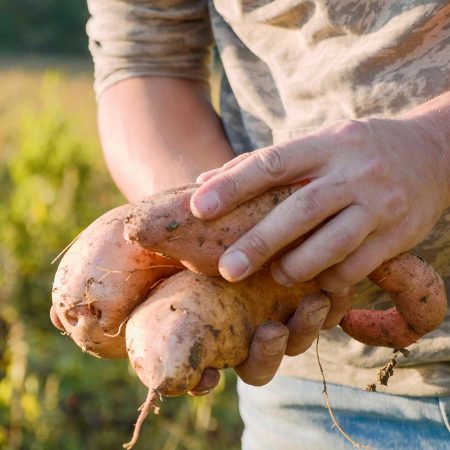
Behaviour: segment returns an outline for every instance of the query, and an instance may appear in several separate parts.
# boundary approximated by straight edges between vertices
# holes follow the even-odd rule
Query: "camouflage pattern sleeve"
[[[89,11],[91,16],[87,25],[87,31],[89,38],[89,47],[95,64],[95,88],[97,97],[109,86],[129,77],[150,75],[178,77],[200,80],[207,80],[209,75],[209,58],[212,39],[206,0],[88,0]]]

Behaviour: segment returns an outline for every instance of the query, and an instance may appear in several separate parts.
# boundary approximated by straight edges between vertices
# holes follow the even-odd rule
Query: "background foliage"
[[[66,53],[82,55],[87,55],[87,39],[83,31],[88,14],[86,2],[82,0],[0,0],[0,50],[7,53],[16,52],[27,52]]]
[[[84,34],[85,4],[75,0],[54,1],[0,0],[0,51],[14,55],[3,59],[0,68],[0,281],[0,447],[12,450],[98,450],[119,448],[129,439],[139,406],[145,398],[145,389],[131,372],[127,361],[103,361],[84,354],[66,337],[53,328],[48,317],[52,279],[57,267],[50,262],[81,230],[102,213],[124,201],[112,183],[103,162],[96,132],[94,103],[89,59],[73,59],[73,53],[85,52],[86,39]],[[160,415],[148,419],[136,450],[165,450],[238,449],[242,427],[238,414],[234,373],[227,372],[216,392],[204,398],[185,398],[165,400]],[[59,56],[49,59],[42,50],[60,52]],[[33,58],[24,58],[21,53],[35,51]]]

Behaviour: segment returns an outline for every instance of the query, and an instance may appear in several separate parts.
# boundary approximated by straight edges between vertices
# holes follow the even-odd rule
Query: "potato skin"
[[[404,348],[417,341],[420,337],[436,328],[443,322],[447,309],[447,301],[443,279],[422,258],[408,253],[403,253],[383,264],[370,274],[368,278],[377,285],[388,292],[396,307],[383,311],[361,310],[351,310],[344,317],[340,324],[344,331],[355,339],[367,345],[397,348]]]
[[[64,257],[56,274],[51,316],[56,327],[65,329],[83,349],[98,356],[117,358],[125,356],[123,333],[116,333],[133,309],[144,300],[155,282],[179,271],[182,266],[178,260],[191,271],[212,276],[218,276],[218,262],[225,249],[265,216],[280,202],[307,183],[306,181],[293,186],[273,189],[239,206],[223,217],[212,221],[202,221],[193,216],[190,210],[190,199],[198,185],[188,185],[158,193],[132,205],[125,205],[104,215],[88,228]],[[442,280],[426,262],[406,253],[385,263],[368,278],[389,292],[397,307],[387,311],[350,311],[341,322],[342,328],[354,338],[369,345],[404,347],[414,342],[422,335],[437,327],[443,320],[447,307],[446,298]],[[178,288],[182,294],[187,288],[179,284]],[[257,306],[262,312],[264,301],[260,301]],[[243,284],[237,298],[246,291]],[[265,283],[258,274],[260,284]],[[265,274],[272,284],[270,274]]]
[[[157,251],[180,260],[186,267],[195,272],[214,276],[219,275],[218,264],[220,257],[227,248],[273,209],[276,205],[309,181],[305,181],[296,185],[273,189],[237,207],[232,211],[217,220],[203,221],[193,216],[190,210],[190,199],[198,185],[189,185],[156,194],[134,204],[127,215],[124,234],[126,239],[136,245],[149,250]],[[405,253],[385,263],[368,278],[389,292],[397,307],[387,311],[352,311],[345,316],[341,325],[346,332],[356,339],[369,345],[379,345],[397,348],[409,345],[442,323],[447,307],[446,296],[442,280],[429,265],[419,258]],[[294,244],[301,243],[303,237]]]
[[[289,288],[277,284],[264,269],[237,283],[230,283],[221,278],[195,274],[187,269],[170,277],[155,288],[148,299],[133,312],[126,326],[127,349],[131,363],[143,383],[150,388],[165,396],[182,395],[195,387],[199,382],[202,371],[206,368],[222,369],[228,367],[234,367],[246,359],[253,334],[259,325],[267,321],[277,321],[286,322],[294,312],[303,296],[320,291],[315,282],[304,283]]]
[[[275,206],[301,187],[305,182],[297,185],[273,189],[248,202],[243,203],[223,217],[216,220],[204,221],[197,218],[190,211],[190,200],[198,185],[192,184],[158,193],[135,203],[129,211],[125,220],[124,236],[126,240],[137,246],[153,251],[158,252],[181,261],[185,267],[194,272],[214,276],[220,275],[218,268],[218,263],[221,256],[227,248],[271,211]]]
[[[176,261],[130,245],[123,238],[123,222],[130,205],[124,205],[106,213],[85,229],[63,257],[56,273],[52,291],[52,303],[51,318],[57,328],[63,328],[83,350],[95,356],[114,359],[127,357],[125,346],[124,330],[119,331],[120,326],[128,317],[135,307],[145,299],[156,281],[176,273],[182,266]]]

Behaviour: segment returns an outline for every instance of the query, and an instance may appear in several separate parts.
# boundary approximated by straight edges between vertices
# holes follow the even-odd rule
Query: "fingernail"
[[[269,354],[278,354],[282,352],[284,352],[288,336],[286,335],[282,335],[263,342],[263,344],[265,351]]]
[[[202,396],[207,394],[211,392],[214,388],[215,387],[210,387],[212,388],[207,388],[202,390],[198,390],[187,392],[192,396]]]
[[[211,214],[218,209],[219,205],[219,197],[215,191],[208,191],[204,193],[194,197],[191,206],[194,212],[199,213],[200,215],[207,214],[205,215]]]
[[[307,320],[310,324],[314,325],[323,323],[329,311],[329,306],[327,305],[315,310],[308,313],[307,316]]]
[[[221,258],[219,264],[219,269],[223,277],[229,280],[237,281],[249,270],[250,264],[248,257],[241,251],[235,250],[225,254]]]

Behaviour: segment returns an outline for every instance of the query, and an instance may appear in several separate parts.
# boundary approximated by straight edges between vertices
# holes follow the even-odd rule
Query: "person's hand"
[[[371,119],[363,121],[343,121],[296,140],[256,151],[236,158],[219,169],[202,174],[197,181],[203,183],[192,197],[191,208],[196,217],[208,220],[224,214],[239,204],[273,187],[291,184],[307,179],[312,181],[275,207],[265,218],[227,249],[219,263],[220,272],[228,281],[238,281],[250,275],[276,254],[281,256],[271,263],[271,273],[279,284],[290,285],[315,278],[324,291],[338,292],[359,282],[384,261],[411,248],[425,238],[449,203],[449,181],[445,153],[449,151],[438,135],[430,132],[427,121],[409,117],[397,119]],[[314,229],[303,243],[282,253],[282,249]]]
[[[273,378],[277,371],[284,355],[295,356],[304,352],[311,346],[321,329],[328,329],[336,326],[351,306],[354,291],[350,289],[338,294],[317,294],[304,297],[301,301],[295,313],[286,324],[267,322],[258,328],[252,341],[248,358],[234,369],[239,377],[248,384],[259,386],[266,384]],[[200,382],[190,394],[195,396],[204,395],[212,391],[219,381],[220,375],[218,371],[213,369],[206,369],[203,373]]]

